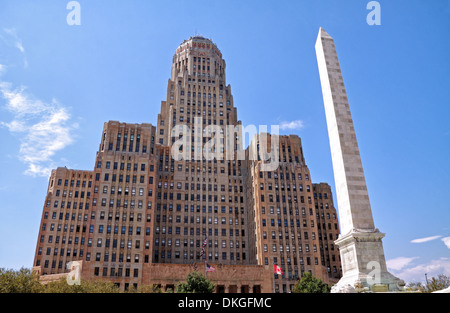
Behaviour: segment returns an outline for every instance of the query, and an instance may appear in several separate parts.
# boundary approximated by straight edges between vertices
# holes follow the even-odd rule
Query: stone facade
[[[335,209],[332,203],[331,188],[326,184],[312,184],[311,179],[311,174],[305,163],[300,139],[297,135],[279,136],[279,164],[274,171],[261,171],[262,162],[250,157],[247,163],[247,194],[249,209],[249,227],[253,235],[250,239],[251,255],[256,257],[254,262],[272,267],[275,263],[283,269],[283,275],[274,275],[274,287],[277,292],[289,292],[297,280],[302,276],[305,271],[309,271],[329,283],[335,282],[340,276],[340,264],[338,250],[333,243],[328,245],[327,227],[329,223],[331,240],[336,239],[339,232],[338,222]],[[260,136],[256,135],[252,143],[255,147],[260,145]],[[266,140],[271,141],[269,133]]]
[[[43,209],[36,249],[34,265],[42,268],[41,274],[53,274],[64,273],[68,262],[74,261],[85,258],[88,252],[89,241],[86,235],[90,228],[91,220],[94,173],[93,171],[75,170],[59,167],[51,172],[47,193]]]
[[[272,288],[271,271],[263,266],[259,265],[228,265],[212,263],[207,263],[216,269],[214,272],[209,272],[205,273],[205,263],[179,264],[165,264],[155,263],[144,265],[144,269],[143,284],[148,285],[156,285],[164,291],[168,291],[170,289],[175,290],[177,284],[185,278],[190,272],[195,271],[205,274],[207,278],[214,282],[216,288],[216,292],[221,293],[250,293],[271,292]]]
[[[52,172],[42,218],[34,265],[41,275],[68,273],[65,263],[74,260],[83,260],[82,279],[109,279],[124,289],[152,284],[160,285],[164,290],[173,288],[193,270],[204,272],[206,262],[217,269],[207,276],[217,285],[217,292],[289,292],[297,280],[307,271],[329,283],[340,277],[339,257],[332,242],[338,234],[336,211],[333,205],[331,190],[327,184],[312,184],[310,171],[305,163],[300,137],[292,135],[279,137],[277,167],[263,170],[266,162],[250,156],[260,148],[260,135],[256,136],[247,149],[243,149],[243,132],[233,102],[230,85],[225,84],[225,62],[220,51],[211,40],[198,36],[185,40],[176,51],[167,88],[167,98],[162,103],[157,125],[124,123],[113,121],[105,122],[93,171],[81,171],[58,168]],[[273,264],[281,266],[284,275],[273,275]]]
[[[342,275],[340,256],[339,250],[334,240],[338,239],[340,233],[336,210],[334,206],[332,193],[330,185],[326,183],[319,183],[317,184],[313,184],[313,188],[315,208],[315,212],[317,220],[319,244],[321,260],[321,264],[327,268],[327,272],[330,279],[330,283],[336,283]]]

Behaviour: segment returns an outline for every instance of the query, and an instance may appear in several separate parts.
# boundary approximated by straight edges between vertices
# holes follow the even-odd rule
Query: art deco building
[[[320,252],[320,261],[321,265],[326,267],[328,275],[332,281],[339,279],[342,275],[339,250],[338,249],[334,242],[338,238],[340,233],[336,210],[334,209],[333,198],[331,188],[327,183],[319,183],[317,184],[312,184],[315,207],[315,212],[317,223]]]
[[[49,274],[64,273],[68,262],[86,258],[91,239],[88,237],[91,220],[92,198],[94,175],[94,171],[72,170],[60,167],[51,172],[46,199],[44,205],[35,255],[34,265],[42,268],[41,273]]]
[[[243,134],[231,92],[225,78],[225,62],[219,49],[210,39],[197,36],[184,41],[176,50],[167,89],[167,98],[162,102],[156,125],[123,123],[112,121],[105,123],[93,171],[84,171],[58,168],[52,172],[44,207],[33,268],[44,276],[67,273],[66,262],[82,260],[82,279],[109,279],[124,289],[157,283],[164,289],[173,288],[193,270],[203,271],[206,262],[217,269],[207,277],[217,285],[217,292],[288,292],[304,272],[308,271],[327,282],[339,279],[341,271],[339,253],[333,243],[339,233],[330,187],[326,184],[313,184],[304,157],[300,138],[294,135],[286,136],[257,135],[245,151],[242,141]],[[272,143],[272,137],[279,139],[272,150],[280,153],[271,159],[277,165],[268,170],[258,155],[263,146],[259,139]],[[283,275],[273,275],[274,263],[283,268]]]
[[[187,154],[183,161],[179,161],[170,155],[171,149],[165,149],[164,155],[159,155],[158,172],[158,180],[155,219],[155,244],[152,262],[164,263],[188,264],[200,259],[200,253],[203,241],[207,237],[207,251],[205,258],[211,262],[219,262],[223,264],[249,264],[248,251],[247,215],[243,190],[243,173],[241,160],[237,160],[234,152],[230,159],[225,158],[225,143],[228,139],[224,128],[230,125],[234,127],[239,124],[231,93],[231,87],[225,83],[225,62],[220,51],[213,42],[202,37],[194,37],[183,42],[176,50],[167,89],[167,99],[161,103],[161,112],[158,116],[157,142],[161,145],[170,147],[180,137],[172,132],[181,125],[191,133],[180,149]],[[217,138],[216,144],[209,147],[207,143],[211,137]]]
[[[339,267],[334,267],[332,272],[331,267],[339,263],[339,253],[332,244],[339,231],[337,224],[336,212],[332,203],[331,188],[326,184],[312,184],[311,179],[311,174],[305,163],[300,137],[294,135],[279,137],[278,155],[279,163],[275,171],[261,171],[262,162],[257,157],[249,158],[248,165],[247,186],[249,218],[252,237],[251,254],[255,256],[257,264],[271,265],[275,264],[283,268],[283,275],[275,275],[274,280],[275,291],[288,292],[306,270],[327,281],[339,278]],[[256,136],[252,143],[255,150],[261,145],[260,136]],[[325,224],[329,226],[333,224],[329,231],[331,246],[327,245],[328,235]],[[271,140],[272,135],[267,135],[267,141]]]

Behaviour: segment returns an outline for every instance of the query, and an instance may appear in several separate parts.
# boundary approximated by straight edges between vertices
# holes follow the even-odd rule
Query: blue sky
[[[323,27],[335,40],[355,126],[376,226],[387,235],[383,241],[386,259],[392,272],[407,281],[424,280],[424,275],[450,274],[450,207],[449,196],[450,156],[450,1],[381,1],[381,25],[369,26],[366,21],[368,1],[282,1],[278,0],[240,1],[81,1],[81,25],[69,26],[66,21],[68,1],[2,0],[0,4],[0,162],[2,170],[0,176],[0,267],[12,268],[31,267],[48,180],[48,170],[60,166],[78,169],[92,169],[104,121],[112,120],[135,123],[149,122],[155,124],[161,101],[165,99],[172,58],[176,48],[182,41],[197,33],[212,38],[222,52],[227,64],[227,82],[231,85],[238,116],[244,125],[292,124],[282,132],[301,136],[306,160],[315,182],[327,182],[335,188],[324,110],[314,47],[319,27]]]

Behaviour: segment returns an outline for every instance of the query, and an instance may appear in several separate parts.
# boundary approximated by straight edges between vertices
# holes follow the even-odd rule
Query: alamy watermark
[[[381,6],[379,1],[371,1],[366,4],[366,9],[371,11],[367,15],[366,20],[367,24],[371,26],[377,25],[377,26],[381,25]],[[66,9],[71,11],[67,14],[66,21],[69,26],[77,25],[81,25],[81,4],[77,1],[69,1],[66,6]]]
[[[375,284],[380,284],[381,282],[381,266],[379,262],[375,261],[371,261],[367,263],[367,267],[365,268],[368,270],[372,270],[367,274],[367,278],[366,281],[369,286],[371,286]]]
[[[67,276],[66,279],[68,285],[80,285],[81,283],[81,261],[72,261],[67,263],[66,268],[71,270],[70,271]]]
[[[279,164],[279,125],[271,125],[270,133],[269,135],[267,125],[259,125],[258,130],[255,125],[249,125],[245,127],[241,125],[228,125],[224,126],[214,125],[209,125],[203,128],[203,119],[200,117],[194,117],[194,122],[192,128],[185,124],[176,125],[172,130],[171,136],[174,140],[171,148],[172,158],[176,161],[199,161],[203,160],[207,161],[212,160],[240,160],[261,161],[261,171],[272,171],[277,169]],[[244,149],[246,144],[245,139],[248,134],[249,140],[249,144],[248,149]]]
[[[366,21],[369,26],[377,25],[381,25],[381,6],[379,2],[377,1],[371,1],[367,4],[366,8],[367,10],[371,10],[368,14],[366,18]]]
[[[68,10],[72,10],[67,14],[66,21],[69,26],[77,25],[81,25],[81,7],[79,2],[77,1],[71,1],[67,3],[66,8]]]

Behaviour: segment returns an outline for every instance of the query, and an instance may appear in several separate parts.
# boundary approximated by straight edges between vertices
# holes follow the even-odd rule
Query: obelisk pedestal
[[[320,28],[315,47],[319,70],[326,116],[333,167],[341,231],[341,236],[334,242],[339,246],[343,275],[338,283],[333,287],[332,292],[353,292],[364,289],[374,291],[395,291],[401,289],[404,282],[390,274],[387,270],[382,241],[384,235],[375,227],[354,127],[344,84],[336,51],[334,41],[330,35]]]

